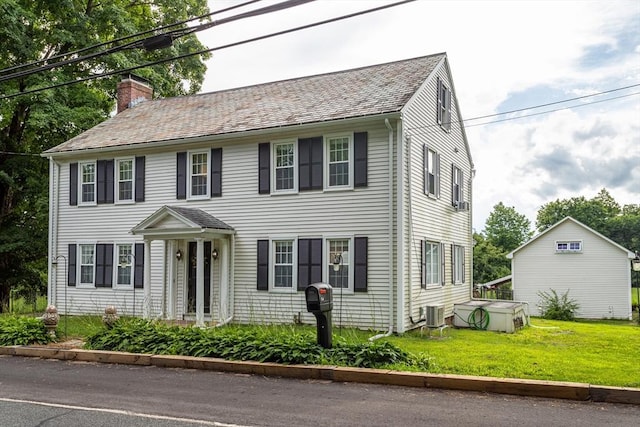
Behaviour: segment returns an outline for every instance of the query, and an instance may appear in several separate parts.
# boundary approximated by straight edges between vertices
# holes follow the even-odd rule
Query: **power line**
[[[262,1],[263,0],[251,0],[246,2],[192,18],[141,32],[104,42],[91,46],[79,49],[75,51],[65,53],[56,55],[43,59],[25,64],[17,65],[0,70],[0,74],[4,74],[6,72],[46,63],[52,60],[79,54],[87,51],[108,45],[148,34],[188,23],[192,21],[205,19],[206,18]]]
[[[34,74],[63,66],[77,63],[98,57],[118,52],[126,49],[143,48],[147,50],[152,50],[170,47],[175,39],[216,26],[251,17],[259,16],[265,14],[279,11],[311,2],[316,0],[288,0],[284,2],[218,20],[211,23],[202,24],[191,28],[181,29],[174,30],[131,42],[102,51],[83,56],[77,57],[63,61],[45,65],[38,68],[18,72],[3,76],[0,76],[0,82],[17,78],[24,77]]]
[[[35,93],[50,89],[67,86],[74,84],[96,79],[108,77],[118,74],[122,74],[150,66],[157,65],[182,59],[189,57],[203,54],[238,46],[306,29],[374,12],[397,6],[415,1],[416,0],[404,0],[398,2],[377,7],[317,22],[252,38],[216,47],[159,60],[125,69],[91,75],[86,77],[49,86],[0,96],[0,100],[13,98],[19,96]]]

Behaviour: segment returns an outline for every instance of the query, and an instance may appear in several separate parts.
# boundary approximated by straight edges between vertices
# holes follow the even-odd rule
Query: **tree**
[[[536,228],[541,232],[552,226],[569,215],[570,216],[593,229],[602,233],[605,231],[607,221],[616,216],[620,213],[620,207],[611,196],[606,189],[602,189],[594,198],[588,200],[584,197],[574,197],[569,199],[552,201],[542,206],[537,213]]]
[[[500,201],[493,209],[486,220],[484,233],[488,242],[508,253],[515,249],[530,238],[532,234],[530,221],[523,215],[518,213],[514,207],[507,207]]]
[[[0,100],[0,313],[6,305],[10,288],[43,283],[46,273],[48,201],[48,164],[38,153],[65,141],[107,119],[114,108],[118,75],[8,99]],[[182,0],[177,8],[175,0],[112,0],[105,2],[86,0],[33,1],[28,0],[1,0],[0,5],[0,69],[0,76],[6,76],[13,71],[5,69],[66,53],[208,13],[207,0]],[[205,49],[194,35],[176,39],[171,47],[155,51],[131,49],[38,73],[0,82],[0,94],[11,94],[124,68]],[[198,92],[204,78],[206,56],[192,56],[178,61],[144,68],[135,72],[151,81],[157,94],[161,96],[172,96]]]
[[[482,234],[474,233],[473,236],[474,240],[473,255],[473,277],[475,283],[484,283],[506,276],[510,274],[510,260],[506,257],[507,253],[502,249],[495,246],[485,238]]]
[[[635,252],[640,252],[640,205],[634,204],[624,206],[621,214],[608,220],[605,226],[604,234],[611,239],[625,248]]]

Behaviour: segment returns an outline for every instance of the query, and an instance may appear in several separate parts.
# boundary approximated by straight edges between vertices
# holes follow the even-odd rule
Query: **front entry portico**
[[[166,302],[157,314],[172,319],[195,313],[196,326],[204,326],[205,314],[211,316],[213,312],[211,303],[212,281],[211,273],[212,249],[212,242],[217,241],[220,247],[214,253],[219,254],[217,274],[214,286],[219,295],[218,322],[227,322],[232,319],[231,295],[233,288],[233,279],[229,273],[233,257],[235,231],[229,226],[201,209],[170,206],[163,206],[131,230],[132,234],[143,236],[145,244],[145,267],[144,272],[145,306],[144,314],[146,318],[153,317],[151,303],[151,287],[158,284],[151,281],[151,264],[161,263],[168,271],[162,278],[162,293]],[[165,241],[165,250],[161,256],[151,257],[150,242],[155,240]],[[178,306],[177,302],[180,289],[186,290],[183,307]],[[184,249],[180,242],[188,242]]]

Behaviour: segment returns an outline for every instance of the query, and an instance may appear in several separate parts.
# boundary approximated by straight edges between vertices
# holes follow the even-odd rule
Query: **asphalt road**
[[[180,369],[71,362],[56,360],[0,356],[0,427],[55,426],[153,426],[162,427],[207,425],[228,426],[409,426],[417,425],[452,426],[472,425],[477,426],[637,426],[640,419],[640,406],[583,402],[413,388],[288,379]]]

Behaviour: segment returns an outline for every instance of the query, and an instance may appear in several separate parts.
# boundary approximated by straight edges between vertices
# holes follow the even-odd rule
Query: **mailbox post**
[[[305,291],[305,295],[308,312],[313,313],[316,318],[317,324],[317,340],[318,344],[325,348],[332,348],[332,328],[331,313],[333,306],[332,288],[330,284],[316,283],[308,286]]]

